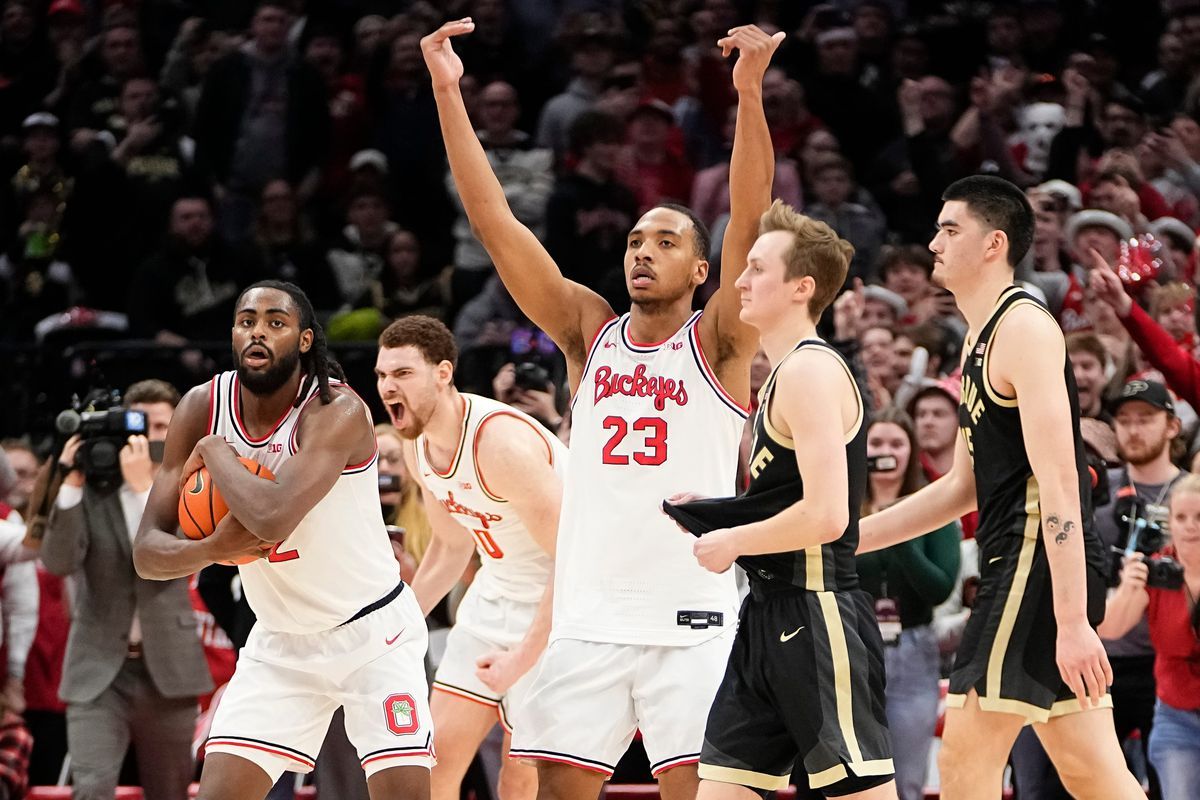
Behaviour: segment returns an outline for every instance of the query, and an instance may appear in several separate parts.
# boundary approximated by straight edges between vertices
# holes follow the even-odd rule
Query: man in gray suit
[[[47,570],[62,576],[75,574],[75,608],[60,693],[67,705],[67,732],[76,800],[112,800],[129,742],[136,750],[146,800],[183,800],[194,771],[191,744],[197,713],[197,696],[212,690],[212,684],[188,595],[188,578],[154,582],[137,577],[132,560],[132,545],[157,467],[150,457],[149,441],[163,441],[180,394],[167,383],[152,380],[136,383],[124,394],[127,407],[147,413],[147,437],[132,436],[120,453],[121,486],[105,494],[88,485],[75,463],[79,438],[68,440],[60,460],[67,473],[47,526],[40,552]]]

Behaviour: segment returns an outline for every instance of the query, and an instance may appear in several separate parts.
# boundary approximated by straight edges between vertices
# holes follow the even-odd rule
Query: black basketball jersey
[[[968,447],[975,479],[979,521],[976,537],[982,556],[986,556],[998,543],[998,537],[1041,537],[1040,493],[1026,451],[1017,399],[1002,395],[992,387],[987,378],[991,341],[997,328],[1011,309],[1019,305],[1032,305],[1049,315],[1045,306],[1027,292],[1014,285],[1003,293],[975,341],[967,340],[964,348],[959,415],[960,432]],[[1074,445],[1072,455],[1078,476],[1078,487],[1086,560],[1089,565],[1103,570],[1103,548],[1094,528],[1090,482],[1079,425],[1080,414],[1076,387],[1069,358],[1064,358],[1064,373],[1070,405]]]

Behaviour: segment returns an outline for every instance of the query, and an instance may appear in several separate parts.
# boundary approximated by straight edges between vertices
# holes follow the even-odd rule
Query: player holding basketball
[[[935,256],[934,278],[953,294],[970,327],[963,350],[960,437],[949,474],[862,523],[861,551],[876,550],[908,540],[978,508],[981,585],[951,673],[940,765],[943,798],[999,798],[1007,755],[1022,726],[1031,722],[1070,794],[1082,798],[1141,798],[1145,795],[1127,769],[1115,734],[1108,687],[1113,676],[1095,627],[1104,615],[1103,550],[1092,526],[1091,489],[1079,428],[1078,400],[1061,330],[1044,306],[1013,283],[1013,270],[1033,242],[1033,212],[1023,193],[1004,179],[973,175],[949,186],[931,249]]]
[[[556,556],[552,635],[514,734],[512,755],[538,761],[539,799],[574,800],[596,796],[639,727],[664,799],[693,798],[706,712],[721,677],[732,638],[736,594],[732,574],[714,575],[697,566],[688,544],[659,509],[661,498],[692,487],[713,495],[731,493],[749,389],[749,365],[758,345],[755,331],[740,321],[738,297],[731,287],[757,234],[758,217],[769,205],[774,161],[761,101],[761,78],[783,34],[770,37],[753,27],[736,28],[720,43],[726,55],[740,51],[733,78],[740,97],[731,173],[731,217],[723,246],[723,285],[701,313],[691,311],[692,292],[707,278],[708,233],[688,209],[664,205],[648,211],[629,233],[624,268],[633,311],[617,319],[601,296],[565,278],[535,236],[514,217],[475,135],[458,86],[463,70],[450,39],[474,30],[470,19],[448,23],[421,43],[432,79],[450,166],[469,219],[511,293],[528,317],[551,336],[565,356],[574,400],[570,466],[566,474]]]
[[[423,315],[397,319],[381,334],[376,365],[377,389],[396,429],[405,440],[404,455],[409,476],[420,483],[433,538],[411,585],[423,612],[428,614],[457,583],[476,549],[483,563],[459,606],[433,686],[430,704],[436,728],[437,765],[431,775],[433,800],[457,800],[463,778],[481,742],[499,719],[504,728],[507,753],[513,711],[521,709],[533,676],[530,672],[545,648],[550,629],[551,593],[549,588],[567,448],[530,416],[495,400],[457,391],[453,382],[457,351],[452,333],[441,322]],[[537,794],[535,768],[506,758],[499,773],[500,800],[531,799]]]
[[[865,410],[851,371],[839,353],[817,336],[816,323],[844,283],[854,248],[826,226],[778,202],[762,217],[761,232],[736,287],[741,291],[742,319],[758,328],[772,370],[761,391],[749,459],[750,485],[740,497],[699,500],[676,496],[666,509],[684,528],[702,536],[692,544],[699,564],[715,573],[727,572],[736,559],[746,568],[751,592],[743,604],[728,669],[709,714],[699,769],[702,800],[766,797],[787,785],[799,759],[813,787],[832,797],[896,798],[890,743],[885,716],[883,644],[871,599],[859,586],[854,558],[860,511],[868,479]]]
[[[380,511],[374,431],[365,405],[341,380],[306,295],[295,285],[271,281],[252,285],[238,298],[232,335],[236,368],[188,392],[177,410],[134,547],[135,564],[142,577],[164,579],[191,574],[212,562],[255,554],[265,556],[239,568],[245,594],[258,619],[213,720],[200,786],[201,800],[261,800],[284,770],[309,772],[336,707],[343,706],[348,736],[359,752],[372,798],[429,798],[432,732],[423,662],[428,638],[415,596],[400,580]],[[209,538],[193,542],[174,537],[180,482],[203,464],[231,510]],[[239,454],[260,462],[277,477],[273,482],[253,476],[238,461]]]

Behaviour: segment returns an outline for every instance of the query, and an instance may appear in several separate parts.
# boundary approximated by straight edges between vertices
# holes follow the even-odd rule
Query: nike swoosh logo
[[[988,564],[991,564],[996,562],[1000,560],[1002,560],[1003,556],[1000,556],[989,559]]]
[[[404,632],[407,629],[401,629],[396,635],[390,638],[385,639],[386,646],[390,646],[396,642]]]
[[[801,626],[791,633],[792,634],[781,633],[779,638],[780,642],[785,643],[795,637],[806,626]]]

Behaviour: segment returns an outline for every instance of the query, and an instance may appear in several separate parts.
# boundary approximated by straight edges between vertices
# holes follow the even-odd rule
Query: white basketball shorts
[[[428,639],[425,621],[411,590],[407,585],[392,602],[355,620],[329,630],[311,634],[274,633],[256,624],[238,659],[236,669],[217,708],[205,749],[206,753],[228,753],[254,762],[275,781],[285,770],[305,773],[312,770],[332,716],[338,706],[344,707],[346,732],[368,777],[383,769],[399,766],[433,767],[433,725],[428,704],[428,688],[424,665]]]

